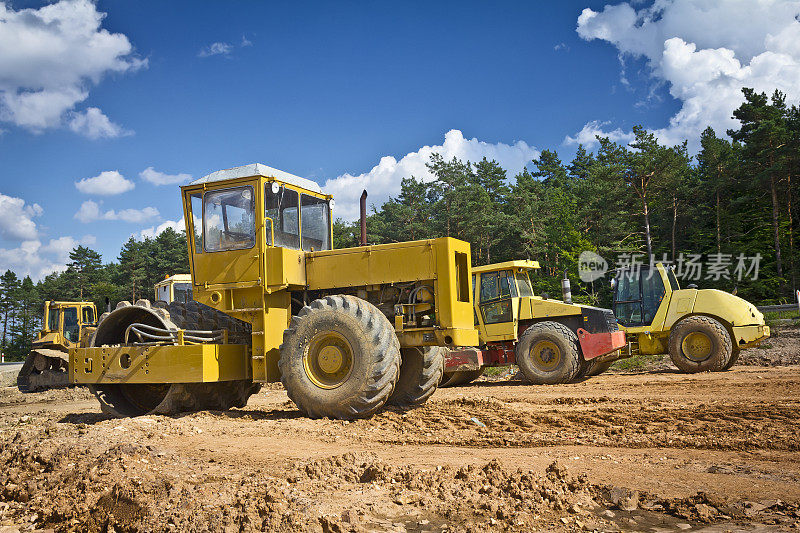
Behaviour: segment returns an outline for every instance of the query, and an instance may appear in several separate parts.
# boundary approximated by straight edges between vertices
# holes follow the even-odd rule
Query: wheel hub
[[[324,372],[329,374],[333,374],[340,370],[344,361],[344,355],[340,347],[331,345],[330,346],[326,346],[321,349],[318,356],[320,369]]]
[[[348,378],[353,368],[353,352],[350,344],[344,336],[336,332],[329,331],[316,334],[309,343],[307,351],[304,356],[304,365],[307,376],[314,384],[321,388],[332,389],[342,385]]]
[[[546,340],[542,340],[533,345],[531,352],[532,358],[536,366],[545,371],[551,371],[557,368],[559,365],[561,357],[561,352],[558,346],[554,342]]]
[[[711,354],[713,347],[712,339],[703,332],[695,331],[685,336],[681,344],[682,350],[688,359],[698,362],[706,361]]]

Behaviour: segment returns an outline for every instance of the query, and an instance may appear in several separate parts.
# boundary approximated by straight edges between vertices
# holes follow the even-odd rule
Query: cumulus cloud
[[[94,140],[102,138],[114,138],[122,136],[131,135],[131,131],[125,129],[114,123],[99,109],[95,107],[91,107],[83,112],[73,112],[67,126],[74,132],[85,136]]]
[[[154,170],[154,167],[150,166],[144,170],[139,174],[140,178],[155,185],[171,185],[188,182],[193,177],[189,174],[183,173],[173,174],[169,174]]]
[[[108,196],[120,194],[132,190],[135,186],[133,182],[125,178],[122,174],[117,171],[104,171],[97,176],[89,178],[85,178],[75,182],[76,189],[85,194]]]
[[[581,144],[588,147],[597,144],[597,136],[608,137],[615,142],[627,144],[633,140],[634,136],[632,132],[623,132],[619,127],[609,132],[602,129],[611,122],[589,121],[574,137],[567,135],[564,142],[569,145],[576,144]]]
[[[15,10],[5,2],[0,2],[0,120],[37,132],[66,125],[74,131],[88,136],[106,137],[123,135],[125,131],[113,123],[95,107],[82,111],[74,111],[76,106],[88,98],[91,86],[98,83],[105,74],[131,72],[146,66],[148,61],[135,57],[133,47],[125,35],[108,31],[100,26],[106,14],[98,12],[94,3],[88,0],[63,0],[37,9],[32,8]]]
[[[139,239],[151,238],[155,238],[168,228],[170,228],[179,233],[185,230],[185,224],[183,218],[175,221],[167,220],[158,225],[143,229],[133,236]]]
[[[370,203],[379,206],[391,196],[396,196],[400,191],[401,178],[413,177],[426,181],[433,181],[434,177],[428,170],[426,166],[432,154],[439,153],[446,161],[455,157],[463,161],[478,162],[485,156],[488,160],[496,160],[510,175],[514,175],[522,170],[527,163],[539,156],[539,151],[522,141],[518,141],[511,145],[502,143],[493,144],[474,139],[466,139],[460,130],[449,130],[442,145],[424,146],[417,151],[407,154],[399,160],[392,156],[384,156],[377,165],[368,172],[354,175],[347,173],[326,181],[323,190],[335,196],[335,216],[348,220],[352,220],[358,218],[358,200],[363,189],[368,189]]]
[[[7,268],[13,271],[20,277],[30,275],[35,282],[53,272],[60,272],[66,269],[69,258],[69,252],[78,245],[91,246],[95,244],[96,238],[91,235],[86,235],[80,239],[74,239],[71,235],[52,239],[45,243],[38,239],[34,239],[22,241],[16,248],[0,248],[0,267],[4,272]]]
[[[37,204],[27,204],[23,199],[5,195],[0,192],[0,238],[10,241],[20,241],[37,239],[38,233],[37,226],[33,218],[40,216],[44,210]]]
[[[606,6],[599,12],[586,7],[578,18],[577,33],[585,40],[604,40],[614,45],[623,57],[644,58],[654,81],[666,84],[671,95],[681,102],[681,109],[655,134],[665,143],[676,144],[687,138],[696,149],[700,132],[709,124],[719,132],[738,126],[730,114],[743,100],[741,89],[744,85],[769,94],[776,88],[786,93],[788,103],[800,103],[800,20],[800,0],[733,0],[712,2],[707,0],[657,0],[651,7],[636,9],[633,2]],[[579,134],[564,141],[578,138]]]
[[[229,55],[233,49],[233,45],[229,43],[223,42],[214,42],[208,46],[201,49],[198,53],[198,57],[207,57],[217,55]]]
[[[81,206],[74,216],[74,218],[84,223],[90,223],[95,221],[104,220],[112,221],[117,220],[132,223],[144,223],[159,217],[160,215],[159,211],[153,207],[147,207],[140,209],[133,209],[113,210],[103,211],[98,203],[91,200],[86,200]]]

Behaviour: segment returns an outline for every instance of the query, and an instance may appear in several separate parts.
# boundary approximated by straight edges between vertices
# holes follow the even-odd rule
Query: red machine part
[[[582,328],[578,328],[577,333],[582,353],[585,360],[589,360],[613,352],[626,346],[626,340],[625,333],[621,331],[595,333],[593,334],[588,332]]]
[[[460,350],[449,350],[445,358],[445,369],[447,372],[458,371],[466,371],[477,370],[485,366],[500,366],[515,363],[515,355],[514,344],[511,342],[489,344],[485,349],[468,348]]]
[[[513,342],[491,343],[483,349],[470,348],[459,350],[449,350],[445,358],[445,371],[449,372],[458,371],[470,371],[479,369],[486,366],[501,366],[515,363],[515,347]],[[578,328],[577,333],[582,353],[585,360],[589,360],[613,352],[626,346],[626,337],[623,331],[595,333],[590,333],[582,328]]]

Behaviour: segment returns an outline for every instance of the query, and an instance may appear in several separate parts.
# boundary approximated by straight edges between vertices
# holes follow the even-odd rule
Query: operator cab
[[[672,268],[660,268],[656,265],[636,265],[636,267],[618,270],[613,282],[614,297],[613,310],[619,324],[626,326],[648,326],[652,324],[666,294],[665,282],[673,291],[679,289],[678,281]]]
[[[520,299],[534,297],[528,271],[539,268],[538,261],[524,261],[510,261],[473,268],[473,280],[475,309],[474,318],[475,324],[485,340],[512,340],[516,337],[520,310],[523,306]]]
[[[96,326],[97,318],[94,304],[85,302],[81,303],[75,302],[46,302],[45,322],[37,340],[42,340],[54,334],[60,335],[67,344],[80,342],[82,328]]]
[[[279,265],[303,263],[305,253],[332,249],[332,228],[330,212],[333,203],[332,196],[324,194],[316,182],[261,164],[252,164],[215,172],[182,187],[185,217],[194,285],[259,284],[291,285],[293,280],[275,278],[286,270]]]

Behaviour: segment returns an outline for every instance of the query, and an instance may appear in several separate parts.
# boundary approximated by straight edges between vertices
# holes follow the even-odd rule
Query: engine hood
[[[718,289],[696,289],[697,293],[693,311],[696,313],[714,315],[720,317],[734,326],[764,325],[764,316],[753,304],[739,297]]]

